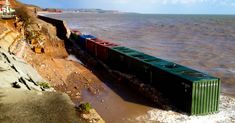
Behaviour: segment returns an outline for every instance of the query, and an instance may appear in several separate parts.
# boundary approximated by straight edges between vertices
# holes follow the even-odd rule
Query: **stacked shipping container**
[[[172,104],[181,110],[191,115],[200,115],[213,113],[218,111],[219,100],[220,88],[220,79],[216,78],[181,65],[154,57],[132,49],[120,46],[116,44],[107,41],[101,40],[91,35],[79,35],[76,41],[79,46],[93,56],[94,56],[102,61],[107,64],[110,68],[118,70],[122,72],[136,75],[140,79],[141,79],[147,84],[151,85],[168,97]]]

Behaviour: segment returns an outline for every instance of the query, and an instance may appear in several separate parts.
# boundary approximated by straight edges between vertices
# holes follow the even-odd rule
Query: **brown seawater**
[[[133,48],[151,55],[178,63],[209,74],[221,78],[222,84],[222,93],[235,97],[235,16],[229,15],[168,15],[134,14],[108,14],[104,13],[100,14],[94,13],[65,13],[61,14],[52,14],[47,16],[60,19],[67,21],[70,28],[79,29],[82,33],[91,34],[101,38],[107,40],[129,47]],[[107,99],[112,97],[106,97]]]

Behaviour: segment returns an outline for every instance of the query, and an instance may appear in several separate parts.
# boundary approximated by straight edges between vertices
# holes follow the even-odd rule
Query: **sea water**
[[[136,49],[138,50],[157,57],[175,62],[206,73],[221,78],[222,84],[222,93],[225,95],[229,95],[235,98],[235,16],[229,15],[168,15],[146,14],[116,13],[118,14],[102,13],[63,13],[65,14],[47,15],[51,17],[61,19],[66,21],[70,28],[75,29],[79,29],[82,33],[91,34],[105,40],[117,43],[121,45]],[[153,109],[144,115],[137,118],[143,118],[154,119],[155,114],[158,117],[165,113],[163,112],[159,113]],[[234,103],[230,100],[230,102],[221,104],[222,105],[228,104],[229,109],[223,112],[230,111],[235,109]],[[184,116],[175,115],[181,118],[185,117]],[[155,120],[164,122],[164,120],[159,120],[155,119]],[[235,119],[233,114],[231,118]],[[164,112],[168,115],[169,112]],[[225,100],[225,98],[221,98]]]

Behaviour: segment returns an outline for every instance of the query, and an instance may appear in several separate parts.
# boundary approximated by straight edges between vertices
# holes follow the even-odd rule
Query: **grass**
[[[44,89],[46,89],[50,88],[50,85],[46,82],[41,82],[37,83],[37,84]]]
[[[82,113],[89,113],[90,109],[92,108],[90,103],[83,103],[79,105],[78,110]]]

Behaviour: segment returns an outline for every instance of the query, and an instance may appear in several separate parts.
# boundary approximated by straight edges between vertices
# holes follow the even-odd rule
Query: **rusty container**
[[[96,44],[96,48],[95,46],[96,50],[96,54],[97,58],[104,62],[107,62],[110,49],[111,48],[119,45],[116,44],[111,42],[105,41],[101,41],[101,40],[97,42],[95,42]]]
[[[95,56],[96,52],[96,48],[94,47],[96,47],[96,43],[94,43],[98,40],[94,39],[87,39],[86,42],[86,48],[87,54],[88,52],[91,56]]]

